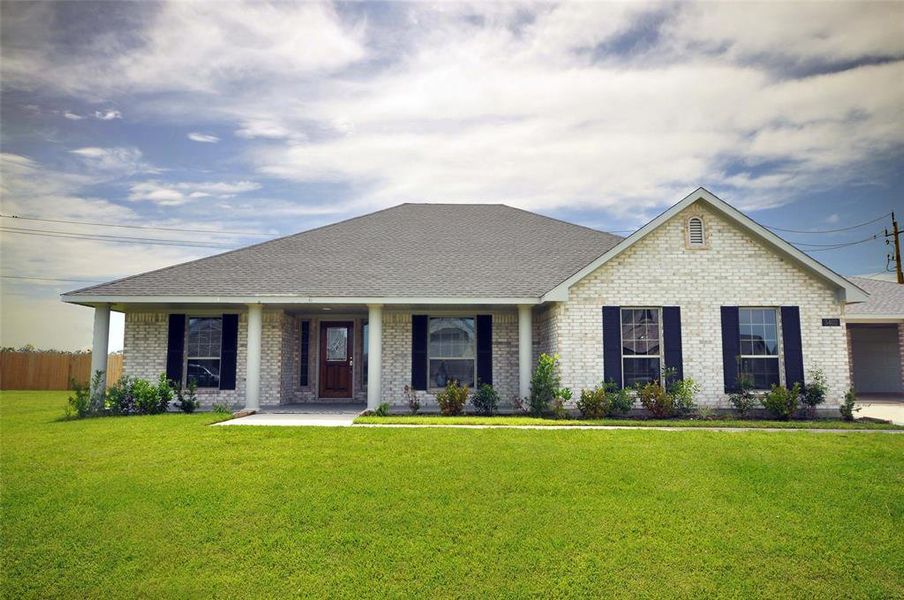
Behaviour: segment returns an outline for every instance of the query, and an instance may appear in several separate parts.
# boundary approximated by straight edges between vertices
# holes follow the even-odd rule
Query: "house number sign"
[[[840,318],[822,318],[822,327],[836,327],[840,326]]]

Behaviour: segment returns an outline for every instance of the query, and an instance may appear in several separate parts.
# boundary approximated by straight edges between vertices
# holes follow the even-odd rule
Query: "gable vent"
[[[689,244],[693,246],[703,246],[705,242],[704,231],[704,225],[702,219],[698,217],[692,217],[688,222],[688,236]]]

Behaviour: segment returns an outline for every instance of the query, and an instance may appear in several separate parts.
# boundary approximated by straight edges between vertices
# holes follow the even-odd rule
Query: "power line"
[[[47,277],[33,277],[27,276],[5,275],[0,275],[0,278],[12,279],[31,280],[65,282],[88,283],[92,283],[104,281],[103,279],[94,280],[76,279],[53,278]]]
[[[140,229],[197,233],[220,234],[224,234],[248,236],[264,236],[269,237],[273,234],[257,232],[248,232],[202,229],[177,228],[140,225],[118,224],[56,219],[50,219],[24,216],[0,214],[0,218],[4,218],[54,223],[110,227]]]
[[[792,233],[809,234],[817,234],[834,233],[852,230],[881,221],[891,215],[891,213],[887,213],[879,217],[870,221],[847,227],[835,229],[823,230],[801,230],[787,229],[768,225],[764,225],[764,227],[777,231]]]
[[[76,239],[98,241],[152,245],[196,247],[207,248],[232,248],[232,245],[198,242],[187,240],[167,240],[156,238],[147,238],[105,235],[101,234],[83,234],[55,231],[48,231],[35,229],[0,227],[0,232],[67,239]]]
[[[793,245],[800,246],[812,247],[817,248],[821,247],[825,248],[848,245],[866,242],[871,240],[878,239],[879,234],[875,234],[857,241],[851,242],[836,242],[824,244],[819,244],[796,242],[791,242]]]
[[[817,252],[840,249],[865,243],[878,239],[878,236],[875,235],[868,238],[863,239],[855,242],[843,243],[832,246],[817,248],[802,248],[801,250],[808,252]]]

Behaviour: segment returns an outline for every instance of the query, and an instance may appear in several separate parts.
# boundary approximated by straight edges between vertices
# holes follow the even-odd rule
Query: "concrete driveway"
[[[862,409],[855,413],[855,418],[866,417],[889,420],[898,425],[904,425],[904,398],[889,396],[879,396],[862,395],[858,400],[857,406]]]

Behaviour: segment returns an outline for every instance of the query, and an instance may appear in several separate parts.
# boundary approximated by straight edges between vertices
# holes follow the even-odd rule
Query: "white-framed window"
[[[662,342],[661,309],[657,307],[648,308],[621,308],[621,319],[622,361],[623,386],[628,387],[638,383],[645,383],[659,380],[662,372]]]
[[[193,379],[199,388],[218,388],[220,381],[220,367],[222,336],[222,317],[189,317],[186,338],[186,363],[185,374],[186,384]]]
[[[444,387],[450,381],[456,381],[461,385],[466,385],[473,388],[476,376],[476,317],[471,316],[463,317],[440,316],[429,317],[428,334],[428,385],[432,388]]]
[[[704,222],[702,217],[694,216],[687,220],[687,228],[688,242],[689,246],[700,247],[705,246],[705,237]]]
[[[767,390],[773,385],[780,384],[780,370],[779,366],[780,352],[778,337],[778,311],[774,308],[743,308],[739,309],[739,328],[740,354],[739,375],[750,376],[754,389]]]

